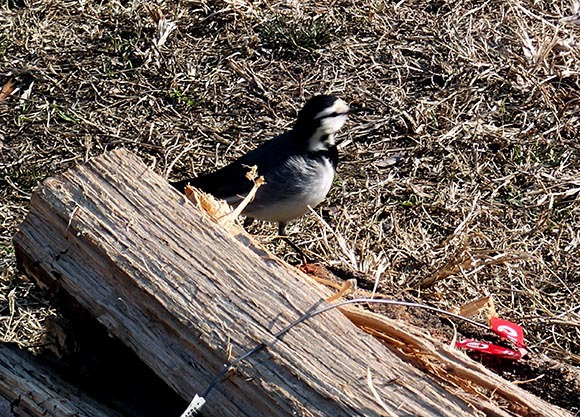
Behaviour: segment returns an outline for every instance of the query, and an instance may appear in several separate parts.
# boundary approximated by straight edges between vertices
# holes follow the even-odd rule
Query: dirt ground
[[[58,317],[59,312],[17,268],[11,239],[28,210],[31,192],[45,179],[113,148],[124,147],[138,154],[150,167],[171,180],[217,168],[291,127],[298,110],[315,93],[329,93],[369,110],[352,116],[340,135],[340,164],[330,196],[315,212],[291,224],[294,241],[314,260],[357,276],[360,284],[398,298],[412,298],[449,311],[482,296],[492,296],[499,316],[522,325],[533,357],[514,364],[480,358],[496,371],[549,401],[580,414],[580,147],[577,134],[580,123],[580,3],[576,1],[382,1],[374,0],[318,2],[233,0],[157,2],[121,1],[6,0],[0,6],[0,339],[28,348],[43,349],[46,317]],[[275,239],[276,225],[254,224],[250,229],[276,253],[293,264],[299,257]],[[439,318],[408,318],[437,329]]]

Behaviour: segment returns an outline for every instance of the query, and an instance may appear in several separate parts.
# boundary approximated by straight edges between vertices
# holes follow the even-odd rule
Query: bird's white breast
[[[267,193],[279,193],[285,197],[278,200],[274,199],[263,205],[258,201],[248,207],[246,214],[252,217],[264,220],[280,222],[286,222],[301,216],[307,212],[309,207],[313,208],[323,201],[331,188],[334,177],[334,170],[330,161],[326,158],[321,158],[314,160],[306,160],[302,157],[292,157],[286,163],[287,172],[292,172],[292,178],[286,178],[286,181],[300,181],[299,187],[292,186],[288,183],[266,180],[266,187],[271,187]],[[292,188],[292,192],[286,194],[286,188]]]

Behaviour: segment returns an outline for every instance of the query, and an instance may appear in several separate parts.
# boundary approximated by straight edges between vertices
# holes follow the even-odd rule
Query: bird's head
[[[342,100],[330,95],[317,95],[308,100],[298,115],[297,121],[294,127],[295,131],[299,132],[301,136],[308,140],[308,147],[310,151],[315,151],[326,150],[335,145],[335,141],[334,136],[346,122],[350,107]]]

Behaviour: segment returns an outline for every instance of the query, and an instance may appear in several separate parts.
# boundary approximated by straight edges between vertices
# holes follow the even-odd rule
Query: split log
[[[27,272],[51,291],[64,290],[129,347],[170,386],[186,400],[203,391],[232,355],[237,357],[258,344],[273,342],[273,335],[313,307],[323,304],[320,293],[308,284],[308,278],[271,257],[243,234],[234,235],[217,225],[128,151],[119,150],[104,155],[45,182],[32,197],[30,212],[14,240],[18,260]],[[369,335],[359,330],[338,311],[334,310],[314,318],[285,334],[282,339],[244,360],[233,375],[216,386],[207,399],[203,415],[268,417],[301,415],[306,416],[449,416],[484,415],[471,404],[482,403],[486,415],[506,415],[501,409],[485,399],[466,400],[455,393],[457,388],[416,368]],[[546,416],[562,417],[563,411],[546,405]],[[367,377],[370,373],[374,387],[370,388]]]
[[[11,409],[12,407],[11,402],[7,399],[1,396],[0,397],[0,415],[8,417],[11,413]]]
[[[121,417],[121,415],[104,406],[81,392],[75,387],[65,382],[28,353],[7,344],[0,344],[0,398],[5,398],[8,403],[0,401],[0,415],[5,417],[16,416],[44,417],[48,416],[59,417],[80,416],[103,417]]]

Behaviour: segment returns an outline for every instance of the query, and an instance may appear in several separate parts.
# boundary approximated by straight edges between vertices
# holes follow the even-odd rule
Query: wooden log
[[[273,335],[316,305],[322,305],[321,294],[308,284],[305,276],[270,257],[242,234],[234,236],[211,220],[128,151],[120,150],[101,156],[58,177],[48,179],[32,197],[31,210],[14,240],[18,260],[27,272],[52,291],[65,291],[128,346],[181,396],[189,401],[195,393],[202,393],[232,355],[237,357],[258,344],[273,342]],[[233,375],[216,386],[207,399],[203,415],[238,416],[374,416],[387,415],[410,416],[458,416],[482,414],[453,392],[456,388],[417,369],[386,348],[377,340],[359,330],[338,311],[333,310],[314,318],[285,334],[282,339],[244,360]],[[487,401],[485,409],[503,413],[493,404]],[[561,410],[552,410],[547,406],[549,416],[562,416]],[[368,384],[368,374],[372,375],[373,389]]]
[[[0,396],[0,415],[7,417],[11,415],[11,407],[12,409],[11,403],[9,400],[2,396]]]
[[[388,318],[371,312],[346,306],[339,308],[350,320],[364,330],[378,338],[398,347],[418,368],[427,369],[433,374],[456,386],[455,394],[489,416],[505,417],[511,415],[508,410],[513,412],[517,415],[532,416],[573,417],[569,412],[545,402],[529,392],[495,374],[460,351],[449,346],[436,342],[433,337],[421,329]],[[504,409],[499,409],[490,405],[488,401],[482,400],[493,396],[505,405]],[[475,398],[467,393],[478,393],[478,397]]]
[[[4,417],[15,416],[43,417],[48,416],[61,417],[80,416],[103,417],[120,417],[122,416],[79,391],[77,388],[66,382],[56,375],[47,367],[43,365],[30,354],[7,344],[0,344],[0,397],[6,400],[0,402],[0,415]]]

